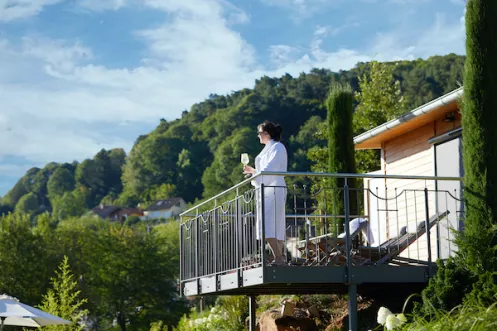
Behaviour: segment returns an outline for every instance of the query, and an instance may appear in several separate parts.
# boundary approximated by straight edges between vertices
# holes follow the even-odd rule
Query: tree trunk
[[[126,319],[124,315],[120,313],[118,313],[117,320],[117,322],[120,327],[122,331],[126,331]]]

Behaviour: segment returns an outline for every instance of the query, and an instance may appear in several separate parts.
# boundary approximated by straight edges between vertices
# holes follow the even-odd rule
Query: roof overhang
[[[381,149],[382,143],[400,135],[434,121],[441,117],[445,113],[449,111],[454,111],[457,107],[457,101],[463,94],[463,87],[461,87],[443,96],[425,104],[405,114],[398,118],[385,123],[379,126],[359,135],[354,138],[355,149]]]

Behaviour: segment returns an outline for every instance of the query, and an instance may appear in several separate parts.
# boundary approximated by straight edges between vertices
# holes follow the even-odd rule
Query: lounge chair
[[[346,232],[343,232],[336,237],[334,237],[328,234],[300,241],[301,247],[297,248],[305,258],[305,262],[301,263],[304,265],[313,265],[328,264],[338,255],[340,251],[343,251],[346,244]],[[362,218],[355,218],[349,222],[350,237],[353,241],[361,231],[370,243],[372,239],[372,235],[368,225],[369,224],[367,220]]]
[[[397,237],[389,239],[377,247],[361,246],[354,252],[353,256],[355,263],[360,265],[369,264],[381,264],[390,261],[401,253],[424,234],[426,233],[426,221],[421,221],[417,227],[417,231],[412,233],[408,233],[405,226],[401,231]],[[448,215],[450,211],[445,211],[445,212],[434,215],[429,219],[429,228],[431,228],[437,223]]]

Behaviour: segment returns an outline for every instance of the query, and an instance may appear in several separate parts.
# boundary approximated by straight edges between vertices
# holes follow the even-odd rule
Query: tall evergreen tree
[[[466,51],[467,55],[464,74],[464,96],[462,117],[463,133],[463,154],[465,174],[464,179],[465,192],[464,193],[467,205],[464,236],[460,246],[463,253],[466,257],[467,266],[471,269],[474,274],[480,275],[480,284],[475,286],[474,292],[481,301],[493,301],[497,288],[494,277],[488,275],[497,271],[497,257],[495,252],[497,241],[497,132],[494,127],[497,122],[497,99],[494,94],[497,89],[497,63],[495,59],[497,55],[497,19],[497,2],[482,0],[468,0],[466,15]]]
[[[43,298],[43,302],[40,309],[70,321],[74,323],[70,325],[60,325],[48,326],[43,329],[49,331],[79,331],[84,329],[85,325],[83,320],[89,312],[82,307],[87,301],[87,299],[81,299],[80,296],[81,291],[78,288],[78,283],[71,271],[67,256],[64,256],[63,260],[55,272],[56,276],[50,279],[54,289],[49,289],[47,293]]]
[[[328,113],[328,139],[329,159],[328,170],[332,173],[355,173],[356,169],[353,138],[353,105],[354,95],[350,85],[332,84],[329,95],[325,103]],[[333,191],[332,206],[330,211],[334,214],[344,215],[344,200],[343,188],[346,182],[343,178],[332,178],[330,181],[330,187]],[[351,189],[350,200],[350,214],[357,214],[357,200],[355,192],[353,190],[356,186],[356,179],[348,178],[347,185]],[[340,222],[332,228],[342,231]]]

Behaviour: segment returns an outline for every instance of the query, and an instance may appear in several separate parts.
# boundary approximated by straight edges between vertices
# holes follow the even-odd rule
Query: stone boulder
[[[283,316],[280,311],[274,310],[265,312],[260,316],[259,323],[259,331],[309,331],[316,330],[317,327],[315,321],[311,318],[307,317],[303,317]]]

